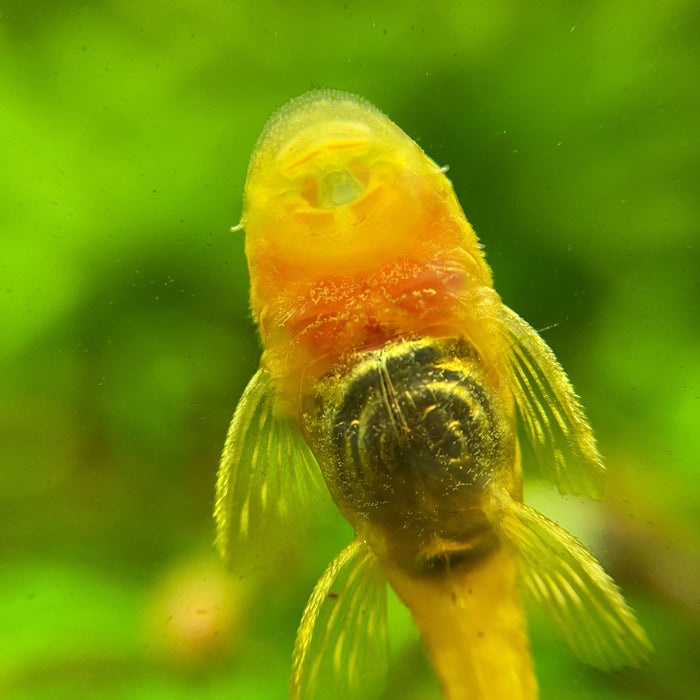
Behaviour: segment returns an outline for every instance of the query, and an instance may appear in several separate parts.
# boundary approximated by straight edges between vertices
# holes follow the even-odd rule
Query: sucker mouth
[[[277,158],[283,176],[298,186],[302,199],[314,209],[330,210],[351,204],[360,198],[368,186],[369,170],[365,159],[372,147],[372,140],[366,126],[349,122],[332,122],[308,128],[282,148]]]
[[[346,205],[351,203],[357,199],[365,190],[365,185],[352,173],[348,170],[334,170],[319,178],[317,200],[316,207],[323,209],[329,209]]]

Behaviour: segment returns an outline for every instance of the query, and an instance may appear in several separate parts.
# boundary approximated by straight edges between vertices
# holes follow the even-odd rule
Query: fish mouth
[[[287,178],[299,183],[301,198],[314,209],[327,210],[346,206],[360,199],[367,189],[369,178],[367,157],[373,145],[369,129],[364,125],[351,122],[329,122],[309,127],[281,149],[278,158],[278,165]]]
[[[349,170],[334,170],[324,175],[318,183],[318,191],[316,205],[318,208],[325,209],[333,208],[350,204],[356,200],[365,190],[365,185]]]

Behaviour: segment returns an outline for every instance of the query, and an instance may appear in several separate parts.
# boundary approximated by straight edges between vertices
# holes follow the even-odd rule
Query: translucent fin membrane
[[[571,535],[554,523],[523,504],[511,503],[500,523],[504,537],[519,550],[519,578],[523,592],[546,614],[558,635],[581,662],[606,670],[627,666],[637,666],[646,661],[652,650],[652,646],[617,587],[588,550]]]
[[[237,573],[247,573],[254,568],[267,565],[298,536],[299,526],[308,520],[327,492],[317,463],[294,420],[276,411],[276,398],[267,373],[260,368],[249,383],[236,409],[228,434],[219,468],[215,512],[217,528],[216,545],[223,558]]]
[[[333,561],[317,584],[308,602],[297,634],[290,687],[290,700],[318,700],[331,697],[359,700],[378,696],[386,674],[388,655],[386,612],[386,581],[380,569],[377,558],[363,540],[355,539]]]
[[[596,446],[595,438],[579,401],[564,371],[552,351],[532,327],[511,310],[502,305],[499,320],[508,345],[507,358],[511,379],[510,384],[519,414],[538,461],[542,474],[556,485],[562,494],[584,495],[597,499],[603,497],[605,470]]]

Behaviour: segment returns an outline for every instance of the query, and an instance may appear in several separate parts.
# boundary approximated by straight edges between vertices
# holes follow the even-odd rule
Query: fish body
[[[601,667],[639,664],[649,652],[649,642],[614,584],[591,555],[572,536],[524,504],[517,429],[519,419],[536,452],[542,472],[563,492],[601,497],[604,471],[589,424],[562,368],[537,333],[501,302],[477,239],[444,173],[405,133],[371,105],[343,92],[319,91],[295,99],[273,116],[260,138],[249,167],[242,217],[251,282],[251,305],[264,347],[260,368],[242,398],[231,425],[219,473],[216,511],[218,548],[234,563],[265,558],[265,538],[310,508],[308,493],[324,484],[357,536],[320,579],[304,614],[297,638],[290,697],[316,697],[326,678],[342,680],[351,696],[367,697],[364,672],[383,647],[386,581],[411,611],[446,698],[535,698],[537,693],[521,601],[523,594],[538,602],[579,659]]]
[[[316,380],[347,355],[406,336],[462,334],[460,311],[469,314],[468,291],[491,285],[491,276],[475,237],[442,171],[394,124],[368,104],[327,92],[294,101],[273,118],[261,137],[250,164],[242,223],[246,230],[246,250],[251,276],[251,304],[265,349],[264,363],[291,403],[308,392]],[[303,377],[303,386],[287,384],[284,377]]]

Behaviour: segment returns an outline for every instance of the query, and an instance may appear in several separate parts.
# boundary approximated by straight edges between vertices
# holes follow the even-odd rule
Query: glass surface
[[[214,555],[212,511],[216,470],[231,413],[260,356],[249,307],[242,233],[228,231],[238,220],[248,159],[267,117],[286,100],[316,86],[359,93],[389,115],[440,165],[446,165],[461,204],[486,249],[497,292],[550,343],[583,400],[610,472],[603,505],[558,496],[529,470],[525,499],[585,541],[621,586],[657,650],[647,668],[607,674],[581,667],[536,616],[528,621],[542,698],[691,698],[699,686],[700,611],[697,588],[700,577],[700,337],[698,177],[700,173],[700,10],[693,0],[600,3],[428,2],[116,1],[3,0],[0,16],[0,697],[16,700],[70,698],[284,698],[296,628],[315,581],[352,535],[348,525],[333,510],[278,564],[241,580],[226,574]],[[438,690],[405,612],[390,600],[393,658],[385,698],[438,699]],[[332,202],[352,198],[356,185],[341,177],[327,185]]]

